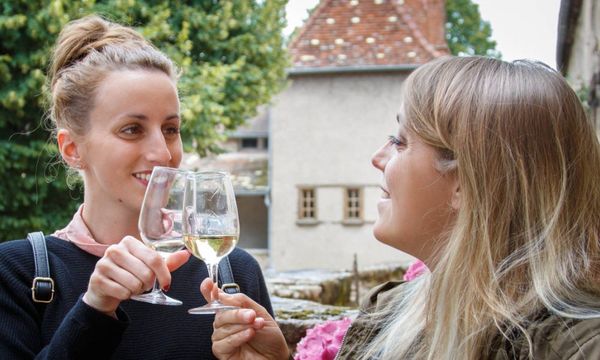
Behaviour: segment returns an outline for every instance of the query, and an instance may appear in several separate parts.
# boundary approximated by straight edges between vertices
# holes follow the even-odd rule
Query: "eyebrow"
[[[125,117],[132,118],[140,120],[148,120],[148,117],[142,114],[132,113],[134,114],[126,114]],[[170,114],[164,119],[169,120],[178,119],[180,118],[179,114]]]

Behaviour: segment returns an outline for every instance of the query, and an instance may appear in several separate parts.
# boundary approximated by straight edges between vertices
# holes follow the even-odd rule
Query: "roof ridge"
[[[324,9],[326,4],[333,0],[319,0],[319,2],[314,9],[308,16],[309,16],[306,22],[300,28],[300,30],[296,36],[292,40],[288,46],[288,49],[292,49],[295,48],[296,44],[299,40],[304,34],[312,25],[312,23],[316,21],[320,12]]]

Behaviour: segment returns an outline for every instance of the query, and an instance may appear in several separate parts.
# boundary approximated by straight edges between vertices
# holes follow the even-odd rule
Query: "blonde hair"
[[[421,66],[406,79],[403,101],[407,129],[437,150],[445,171],[455,171],[459,181],[461,202],[455,225],[447,235],[444,248],[435,255],[435,267],[431,272],[397,290],[402,292],[386,309],[371,316],[386,324],[363,353],[364,358],[393,359],[399,358],[464,360],[486,358],[497,341],[513,341],[518,336],[531,357],[532,343],[526,328],[535,317],[546,311],[573,318],[600,317],[597,299],[600,293],[600,145],[592,125],[575,93],[558,73],[542,64],[528,61],[505,62],[481,57],[446,57]]]
[[[163,72],[175,82],[177,81],[177,70],[169,58],[144,39],[139,33],[128,27],[108,21],[96,15],[91,15],[68,23],[60,33],[52,56],[48,76],[48,87],[50,91],[50,117],[55,127],[68,129],[78,135],[84,135],[88,128],[88,115],[94,104],[96,89],[109,73],[113,71],[143,69]]]

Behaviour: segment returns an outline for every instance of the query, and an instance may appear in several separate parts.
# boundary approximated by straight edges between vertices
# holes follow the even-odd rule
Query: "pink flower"
[[[297,346],[297,351],[293,360],[333,360],[340,348],[345,334],[351,323],[351,318],[345,318],[340,320],[329,320],[315,326],[311,329],[307,330],[306,336],[301,339]]]
[[[416,260],[415,262],[411,263],[411,264],[407,269],[403,277],[404,281],[410,281],[416,278],[428,270],[425,264],[420,260]]]

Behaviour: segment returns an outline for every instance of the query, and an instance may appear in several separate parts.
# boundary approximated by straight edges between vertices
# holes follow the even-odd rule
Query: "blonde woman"
[[[431,271],[408,283],[389,283],[376,288],[366,297],[361,314],[349,328],[337,359],[600,359],[600,146],[594,130],[574,92],[559,74],[542,64],[525,61],[508,62],[480,57],[446,57],[421,66],[406,79],[398,120],[399,130],[372,158],[373,165],[382,172],[382,191],[374,233],[378,240],[423,260]],[[242,295],[224,296],[221,300],[250,308],[221,314],[214,319],[213,350],[222,359],[237,359],[253,353],[258,358],[285,359],[289,354],[276,325],[265,310]],[[205,296],[210,296],[211,282],[204,282],[202,289]]]

